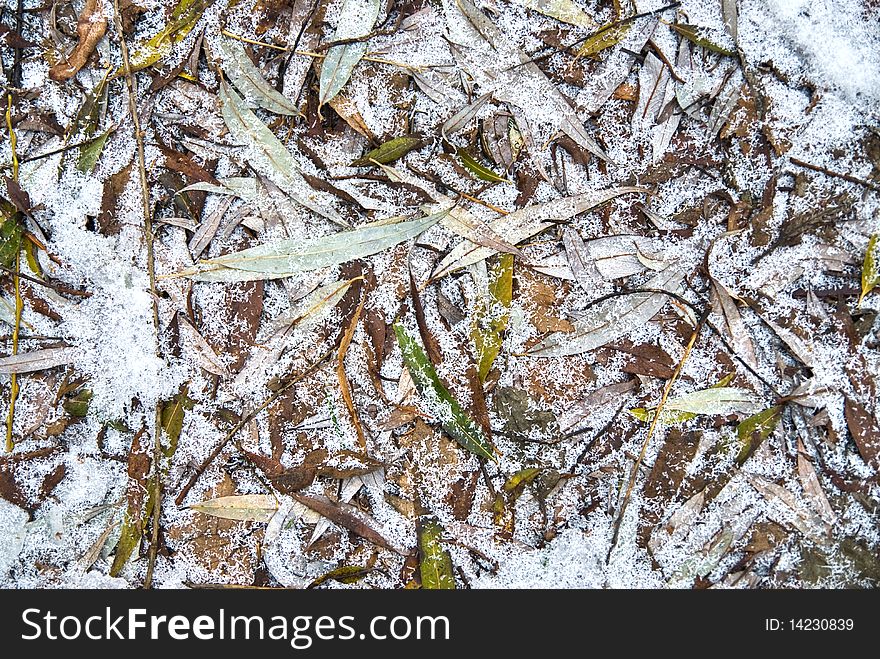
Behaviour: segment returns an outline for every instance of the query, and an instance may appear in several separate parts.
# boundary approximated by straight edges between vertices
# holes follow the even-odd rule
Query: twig
[[[11,354],[16,355],[18,351],[19,335],[22,318],[23,303],[20,288],[20,276],[21,246],[19,245],[16,251],[15,260],[15,268],[13,273],[15,302],[15,310]],[[19,393],[19,387],[16,373],[12,373],[10,379],[10,402],[7,419],[6,430],[6,452],[12,452],[14,447],[13,434],[16,401]],[[13,175],[13,180],[17,182],[19,175],[19,165],[16,148],[17,144],[17,137],[12,124],[12,93],[7,93],[6,122],[9,134],[12,157]]]
[[[175,499],[175,505],[180,506],[188,493],[208,467],[224,449],[239,431],[295,384],[299,382],[312,373],[334,353],[336,349],[330,349],[298,375],[289,379],[276,391],[271,395],[258,407],[244,416],[227,434],[195,470],[193,474]]]
[[[880,191],[880,184],[855,177],[848,174],[834,171],[822,166],[809,163],[794,157],[790,157],[790,162],[795,165],[809,169],[832,177],[839,178],[846,181],[869,188],[876,191]]]
[[[672,375],[666,383],[659,403],[655,410],[651,423],[637,459],[633,466],[625,495],[614,524],[614,530],[607,557],[606,562],[610,561],[611,555],[617,544],[620,529],[642,463],[654,431],[657,426],[670,392],[695,344],[701,329],[710,314],[708,306],[704,311],[692,333],[681,359]]]
[[[124,73],[128,90],[129,111],[131,116],[136,140],[137,156],[144,220],[147,266],[152,302],[153,322],[156,339],[157,354],[161,353],[159,338],[160,329],[153,245],[153,232],[149,193],[144,154],[144,136],[138,115],[136,82],[131,66],[128,49],[123,30],[118,0],[114,0],[114,25],[119,37]],[[158,536],[161,513],[161,488],[160,465],[162,457],[161,434],[161,406],[157,403],[155,413],[155,434],[153,456],[153,467],[154,471],[152,529],[147,566],[143,585],[144,589],[150,589],[158,550]]]
[[[14,269],[8,268],[0,263],[0,271],[15,275],[25,280],[35,284],[47,287],[62,293],[80,297],[91,297],[93,294],[87,291],[81,291],[64,286],[64,285],[42,280],[20,272],[16,273]]]

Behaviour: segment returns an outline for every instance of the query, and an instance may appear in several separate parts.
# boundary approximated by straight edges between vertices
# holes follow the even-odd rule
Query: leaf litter
[[[341,588],[591,587],[877,587],[880,470],[878,278],[880,42],[873,3],[851,0],[802,12],[789,2],[588,3],[577,0],[390,2],[355,0],[309,3],[164,0],[146,5],[76,2],[65,28],[47,5],[24,12],[3,73],[11,105],[0,145],[6,188],[0,202],[0,320],[7,328],[0,364],[10,450],[0,456],[0,585],[20,587],[239,585]],[[144,160],[137,158],[136,124],[143,130]]]

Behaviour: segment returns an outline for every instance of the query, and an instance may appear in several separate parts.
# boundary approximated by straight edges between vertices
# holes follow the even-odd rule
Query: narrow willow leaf
[[[257,197],[257,182],[255,178],[237,177],[232,177],[219,181],[219,185],[206,182],[198,182],[180,189],[176,194],[181,194],[192,191],[200,191],[235,196],[245,201],[255,201]]]
[[[571,0],[515,0],[516,3],[550,17],[569,24],[589,29],[593,29],[597,26],[596,22]]]
[[[115,551],[114,559],[109,571],[110,576],[117,576],[128,561],[132,554],[139,545],[143,534],[142,519],[134,518],[126,511],[124,514],[120,534]]]
[[[81,354],[80,348],[72,346],[66,347],[50,348],[22,353],[5,357],[0,357],[0,374],[25,373],[37,371],[73,363]]]
[[[400,324],[395,324],[394,329],[403,354],[404,360],[414,384],[425,401],[428,408],[441,424],[444,430],[463,447],[476,455],[496,461],[493,447],[478,423],[471,419],[441,382],[433,366],[422,348],[406,332]]]
[[[566,257],[575,280],[585,292],[592,295],[604,282],[587,246],[575,228],[571,227],[565,227],[562,232],[563,243]]]
[[[862,267],[861,280],[861,293],[856,306],[860,306],[865,296],[871,292],[876,286],[880,285],[880,233],[875,233],[870,237]]]
[[[290,152],[271,131],[246,105],[239,95],[232,90],[225,82],[221,82],[219,93],[223,118],[234,139],[250,148],[250,164],[259,172],[267,177],[300,205],[340,225],[348,227],[348,223],[331,207],[323,207],[311,201],[314,191],[299,173],[299,168]]]
[[[455,582],[450,554],[443,547],[441,541],[443,530],[437,520],[421,518],[418,524],[418,542],[420,561],[419,566],[422,589],[455,589]]]
[[[244,521],[268,522],[278,509],[279,505],[275,497],[270,495],[253,494],[255,495],[238,495],[219,497],[188,506],[191,509],[201,513],[225,519]]]
[[[699,46],[716,53],[727,56],[736,56],[736,52],[725,48],[701,36],[699,27],[691,25],[678,23],[670,24],[672,29],[693,43]]]
[[[543,467],[536,467],[523,469],[517,472],[507,479],[502,489],[514,500],[519,497],[525,486],[533,482],[535,479],[544,469]]]
[[[490,182],[505,182],[510,183],[510,180],[497,174],[489,168],[480,163],[463,148],[459,148],[456,152],[465,167],[479,179]]]
[[[330,47],[322,64],[319,82],[319,105],[325,105],[336,96],[348,81],[354,69],[365,53],[367,45],[363,41]],[[380,0],[345,0],[340,16],[340,21],[333,36],[334,41],[366,36],[374,28],[380,9]]]
[[[556,200],[527,207],[496,219],[489,224],[490,229],[507,243],[514,245],[538,234],[558,222],[562,222],[624,194],[645,192],[645,188],[626,186],[621,186]],[[465,241],[454,248],[438,265],[432,275],[432,279],[437,279],[459,269],[483,260],[492,254],[495,250],[477,245],[469,241]]]
[[[753,415],[743,420],[736,428],[737,437],[742,444],[736,460],[740,467],[751,456],[761,443],[766,440],[776,427],[781,419],[782,406],[774,406]]]
[[[195,267],[178,274],[200,281],[237,281],[286,277],[296,273],[320,269],[375,254],[420,234],[435,224],[445,216],[445,211],[421,219],[390,224],[371,225],[311,240],[285,240],[244,250],[201,262]],[[225,273],[225,269],[238,272]]]
[[[162,451],[167,458],[174,457],[182,430],[186,411],[194,409],[195,401],[188,396],[188,384],[184,384],[180,392],[162,406],[160,419],[162,428],[168,438],[168,447]]]
[[[595,349],[627,335],[635,329],[645,324],[665,305],[669,298],[661,293],[638,293],[607,301],[588,311],[589,315],[575,322],[575,333],[557,333],[551,335],[529,351],[530,356],[543,357],[554,357],[578,354]],[[647,281],[644,288],[665,290],[672,292],[676,291],[684,278],[684,273],[676,267],[671,266]]]
[[[352,162],[351,166],[355,167],[370,166],[376,163],[385,164],[391,163],[397,160],[413,150],[421,147],[424,143],[421,138],[414,136],[401,136],[386,142],[366,154],[362,157]]]
[[[492,93],[487,93],[482,95],[469,104],[458,111],[445,121],[441,128],[441,135],[448,140],[448,136],[455,133],[463,128],[475,117],[477,113],[482,107],[491,97]]]
[[[602,51],[615,46],[625,37],[629,30],[631,23],[623,24],[609,24],[601,28],[584,42],[579,49],[578,54],[579,57],[594,57]]]
[[[294,103],[276,90],[263,76],[261,72],[252,62],[242,43],[236,40],[220,38],[215,45],[218,53],[223,62],[223,69],[235,87],[243,94],[244,98],[275,114],[286,115],[300,115],[301,113]]]
[[[24,229],[21,220],[21,213],[13,210],[10,215],[4,218],[0,218],[0,263],[7,268],[11,268],[14,264],[16,257],[21,249]]]
[[[725,88],[718,96],[713,104],[708,123],[706,135],[707,140],[712,140],[727,122],[736,106],[740,95],[740,87],[736,84],[728,84]]]
[[[78,171],[85,174],[91,173],[96,165],[111,133],[110,128],[102,133],[88,144],[80,148],[79,155],[76,166]]]
[[[502,346],[503,334],[507,327],[510,316],[510,307],[512,300],[512,290],[514,257],[510,254],[503,254],[491,271],[487,298],[481,300],[474,315],[474,323],[472,329],[472,337],[475,345],[479,379],[484,382]]]
[[[169,55],[175,43],[182,41],[192,29],[201,17],[205,9],[212,4],[214,0],[182,0],[172,12],[169,23],[153,37],[134,50],[130,58],[131,71],[139,71],[155,64]],[[113,74],[113,79],[125,74],[124,67],[120,66]]]
[[[728,32],[733,39],[735,43],[738,41],[738,17],[737,0],[722,0],[721,5],[723,21]]]
[[[306,588],[311,589],[316,587],[328,581],[335,581],[345,584],[351,584],[359,581],[373,570],[369,568],[360,566],[353,565],[351,566],[344,566],[334,569],[323,574],[310,583]]]
[[[700,415],[719,415],[753,410],[756,403],[753,393],[746,389],[723,386],[727,383],[723,380],[712,387],[691,392],[680,397],[667,400],[659,418],[661,422],[668,425],[682,422]],[[654,409],[637,408],[629,411],[639,419],[648,422],[653,418]]]

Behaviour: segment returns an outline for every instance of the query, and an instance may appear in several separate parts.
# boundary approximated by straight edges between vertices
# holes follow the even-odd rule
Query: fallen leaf
[[[449,553],[442,547],[441,540],[443,529],[435,519],[422,517],[417,519],[417,529],[419,553],[419,570],[422,589],[455,589],[455,582],[452,563]]]
[[[880,427],[874,417],[863,405],[849,397],[845,397],[844,411],[847,425],[863,460],[874,468],[880,470]]]
[[[366,52],[367,46],[366,42],[355,42],[330,47],[322,63],[319,81],[319,104],[323,105],[329,102],[340,92],[351,76],[354,68]],[[380,11],[380,0],[345,0],[337,27],[333,35],[333,41],[363,37],[373,29]]]
[[[274,496],[268,495],[253,494],[251,495],[236,495],[219,497],[188,506],[191,509],[201,513],[224,519],[243,521],[268,522],[278,509],[278,501]]]
[[[108,21],[103,12],[103,0],[87,0],[78,20],[77,26],[78,42],[74,48],[68,56],[53,66],[49,71],[49,77],[56,82],[64,82],[75,76],[84,65],[106,32]]]

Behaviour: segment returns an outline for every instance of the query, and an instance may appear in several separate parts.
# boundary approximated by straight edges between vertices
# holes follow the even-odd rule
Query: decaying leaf
[[[413,150],[421,147],[424,143],[420,137],[407,135],[395,138],[384,143],[350,164],[354,167],[364,167],[372,165],[376,163],[383,164],[388,164],[397,160]]]
[[[571,0],[515,0],[516,2],[528,8],[566,23],[580,27],[591,29],[596,27],[596,22]]]
[[[660,422],[667,424],[679,423],[699,415],[714,415],[727,414],[735,412],[746,412],[754,409],[756,402],[753,392],[742,388],[718,386],[695,391],[688,394],[667,400],[660,415]],[[653,409],[637,408],[629,411],[642,421],[649,422],[653,417]]]
[[[395,324],[394,328],[407,368],[414,383],[430,411],[440,423],[444,430],[464,448],[478,456],[492,460],[496,460],[493,447],[478,423],[468,416],[461,406],[453,397],[440,380],[433,366],[424,351],[406,332],[400,324]]]
[[[438,521],[432,518],[421,517],[417,521],[417,527],[419,554],[419,570],[422,589],[456,589],[452,563],[449,553],[443,547],[441,541],[443,530]]]
[[[844,411],[847,425],[863,460],[876,469],[880,470],[880,425],[871,413],[859,402],[847,396],[845,400]]]
[[[81,356],[80,348],[70,347],[50,348],[21,353],[5,357],[0,357],[0,374],[25,373],[32,372],[64,365],[72,363]]]
[[[751,456],[761,443],[766,440],[775,429],[781,419],[782,411],[782,406],[774,406],[748,417],[737,426],[736,433],[741,443],[741,447],[736,460],[740,466]]]
[[[876,286],[880,285],[880,234],[875,233],[870,238],[867,246],[862,268],[861,279],[861,292],[856,306],[860,306],[865,296],[871,292]]]
[[[369,516],[353,506],[348,504],[338,503],[324,497],[304,495],[300,493],[294,493],[290,495],[297,501],[325,517],[329,520],[347,529],[380,547],[399,553],[400,549],[391,543],[376,530],[378,524]]]
[[[188,506],[191,509],[201,513],[224,519],[244,521],[263,522],[268,522],[278,509],[278,501],[274,496],[254,494],[252,495],[236,495],[219,497]]]
[[[479,380],[484,382],[500,350],[509,318],[509,309],[512,299],[514,257],[510,254],[503,254],[491,269],[488,291],[488,297],[482,297],[475,315],[471,334],[475,346]]]
[[[53,81],[62,82],[70,79],[82,68],[105,34],[108,22],[103,10],[103,0],[88,0],[79,17],[77,25],[78,42],[69,55],[49,70],[49,76]]]

